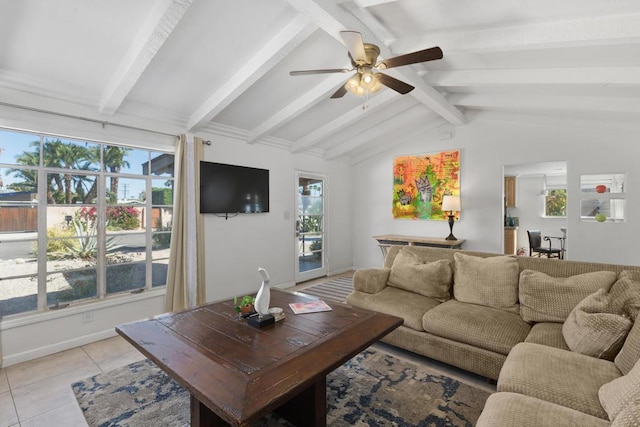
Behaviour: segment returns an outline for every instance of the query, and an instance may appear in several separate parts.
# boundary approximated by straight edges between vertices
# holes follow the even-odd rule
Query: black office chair
[[[554,248],[552,246],[550,239],[546,239],[549,243],[548,247],[542,247],[542,238],[540,230],[527,230],[528,237],[529,241],[529,256],[534,256],[535,253],[539,258],[543,253],[549,258],[562,258],[562,249]]]

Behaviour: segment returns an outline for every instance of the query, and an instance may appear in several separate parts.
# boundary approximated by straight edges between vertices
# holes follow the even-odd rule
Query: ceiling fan
[[[357,72],[351,77],[330,98],[341,98],[348,92],[358,96],[363,96],[374,93],[384,85],[403,95],[413,90],[413,86],[388,75],[381,73],[380,70],[439,59],[443,59],[443,52],[438,46],[402,55],[376,62],[380,52],[379,47],[373,44],[364,43],[360,32],[353,31],[341,31],[340,34],[347,48],[352,67],[347,69],[326,69],[290,71],[290,76],[297,76],[301,75]]]

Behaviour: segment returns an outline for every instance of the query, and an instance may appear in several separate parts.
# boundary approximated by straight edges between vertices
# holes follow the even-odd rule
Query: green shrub
[[[166,205],[171,206],[173,203],[173,192],[171,188],[152,188],[152,203],[154,206],[161,205]]]
[[[46,250],[48,259],[54,259],[66,257],[68,240],[56,240],[75,236],[74,231],[70,228],[65,228],[60,226],[56,226],[47,229],[47,245]],[[38,252],[37,247],[37,243],[34,243],[33,248],[33,253],[37,255]]]
[[[152,238],[152,249],[164,249],[170,247],[171,237],[172,224],[170,221],[166,226],[162,226],[161,221],[157,219],[156,226],[156,231],[159,232],[154,232]]]

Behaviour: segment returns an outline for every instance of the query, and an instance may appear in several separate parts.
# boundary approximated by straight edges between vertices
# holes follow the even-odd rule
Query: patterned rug
[[[311,295],[321,299],[336,302],[345,302],[347,295],[353,291],[353,287],[352,278],[348,277],[341,277],[335,279],[305,288],[298,291],[297,294]]]
[[[367,349],[327,376],[327,425],[332,427],[357,425],[378,426],[473,426],[480,414],[489,393],[436,373],[429,368],[398,359],[379,350]],[[189,426],[189,395],[152,363],[146,360],[72,384],[72,388],[89,426]],[[260,420],[254,426],[292,426],[274,415]]]

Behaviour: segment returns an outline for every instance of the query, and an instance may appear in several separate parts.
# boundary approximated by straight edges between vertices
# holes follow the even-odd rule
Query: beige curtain
[[[175,166],[174,202],[173,222],[165,301],[165,311],[174,311],[196,306],[205,302],[205,286],[203,226],[203,219],[199,211],[199,163],[203,156],[203,144],[201,139],[187,135],[180,135],[176,142]]]

